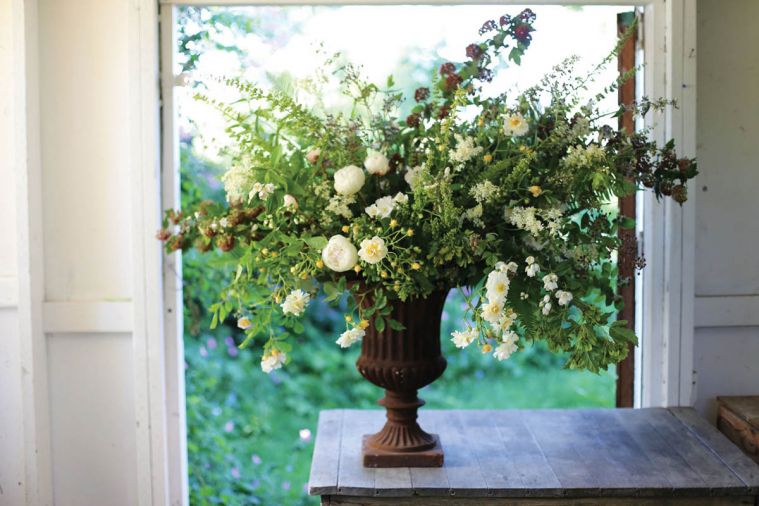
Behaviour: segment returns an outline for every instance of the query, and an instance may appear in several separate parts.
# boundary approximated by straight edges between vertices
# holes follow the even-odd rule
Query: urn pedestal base
[[[379,332],[373,324],[369,326],[362,341],[362,350],[356,365],[359,372],[369,381],[385,390],[385,395],[378,403],[386,408],[386,422],[381,430],[375,434],[363,436],[362,457],[364,467],[384,468],[395,467],[441,467],[444,461],[442,445],[437,435],[425,432],[417,423],[417,411],[425,402],[417,397],[418,390],[431,383],[441,375],[446,367],[446,362],[441,354],[440,343],[440,319],[447,292],[432,292],[427,298],[413,301],[395,301],[392,306],[390,318],[402,324],[401,328],[386,326]]]
[[[363,467],[375,468],[414,467],[430,468],[431,467],[442,467],[444,463],[444,453],[437,434],[430,434],[433,440],[434,444],[430,449],[412,452],[386,451],[375,449],[367,441],[372,437],[368,435],[363,436],[362,445]]]

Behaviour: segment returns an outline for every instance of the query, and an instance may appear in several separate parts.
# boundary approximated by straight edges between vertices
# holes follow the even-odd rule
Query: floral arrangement
[[[622,359],[636,338],[623,321],[614,319],[621,302],[614,294],[617,275],[614,257],[623,244],[618,229],[635,227],[632,219],[618,215],[613,201],[644,187],[684,203],[687,180],[697,175],[695,160],[677,157],[672,142],[657,147],[644,131],[629,134],[612,128],[603,122],[625,113],[641,116],[674,104],[649,98],[615,111],[601,111],[596,104],[603,94],[614,93],[631,72],[610,83],[594,101],[582,104],[581,97],[598,73],[576,76],[574,57],[559,64],[540,83],[517,96],[487,96],[481,90],[504,60],[519,64],[533,37],[535,16],[530,9],[486,22],[479,31],[481,41],[468,45],[464,62],[442,64],[429,86],[416,89],[411,114],[399,118],[399,105],[405,100],[390,77],[385,87],[365,82],[350,64],[337,70],[343,91],[353,99],[353,112],[337,114],[306,106],[289,95],[230,78],[223,82],[238,89],[243,98],[235,104],[222,104],[207,96],[196,96],[218,108],[228,119],[228,133],[237,146],[223,181],[228,204],[204,202],[196,209],[167,212],[159,237],[169,252],[193,247],[202,252],[217,250],[236,273],[212,306],[212,328],[232,314],[247,335],[243,347],[256,340],[263,344],[262,368],[266,373],[287,363],[293,353],[291,338],[304,330],[299,318],[319,291],[332,303],[348,292],[354,310],[345,316],[346,328],[336,343],[345,348],[363,338],[367,326],[403,328],[389,316],[393,301],[423,298],[436,291],[458,288],[464,291],[471,323],[451,336],[460,349],[476,343],[483,352],[503,361],[528,340],[545,340],[550,349],[568,352],[567,367],[597,370]],[[622,41],[597,68],[613,62]]]

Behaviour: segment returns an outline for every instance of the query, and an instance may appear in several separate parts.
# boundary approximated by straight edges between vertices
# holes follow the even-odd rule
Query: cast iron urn
[[[430,384],[442,375],[446,367],[446,359],[441,355],[440,334],[441,316],[447,292],[439,291],[430,294],[427,298],[405,301],[393,301],[390,317],[405,326],[404,330],[394,330],[388,325],[379,333],[373,324],[368,327],[362,342],[361,353],[356,365],[358,370],[364,378],[385,390],[385,395],[379,402],[386,410],[387,421],[378,433],[364,436],[362,447],[364,467],[441,467],[444,461],[443,450],[438,436],[424,431],[417,422],[417,411],[425,402],[417,397],[417,390]]]

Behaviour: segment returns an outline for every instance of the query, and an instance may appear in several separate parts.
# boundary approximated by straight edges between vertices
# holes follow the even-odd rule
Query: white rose
[[[310,295],[306,292],[300,289],[291,291],[286,297],[285,300],[281,305],[284,314],[293,314],[294,316],[298,316],[303,313],[310,300]]]
[[[330,269],[337,272],[344,272],[353,268],[357,262],[357,251],[354,245],[346,238],[340,235],[335,235],[330,238],[327,244],[322,251],[322,259],[325,265]]]
[[[503,306],[502,302],[496,301],[490,301],[483,305],[481,311],[481,317],[486,321],[494,325],[497,325],[502,316]]]
[[[365,179],[364,171],[358,167],[350,165],[337,170],[334,175],[334,188],[337,193],[348,196],[357,193],[362,187],[364,185]]]
[[[272,350],[269,354],[262,357],[261,363],[261,367],[263,371],[267,374],[274,370],[282,367],[286,360],[286,354],[278,351],[279,350]]]
[[[529,125],[523,116],[519,113],[516,113],[509,115],[505,118],[503,131],[506,135],[518,137],[526,134],[529,129]]]
[[[517,344],[519,337],[514,331],[510,331],[505,333],[503,337],[503,341],[496,349],[493,354],[496,359],[500,361],[504,360],[510,357],[517,349]]]
[[[486,287],[487,297],[490,301],[504,302],[505,299],[508,293],[510,283],[507,272],[496,270],[489,273],[485,287]]]
[[[349,347],[360,339],[364,337],[365,331],[357,326],[353,328],[342,333],[336,342],[340,347],[345,348]]]
[[[389,160],[381,153],[371,149],[367,149],[367,157],[364,162],[364,166],[369,173],[375,175],[383,176],[390,170]]]
[[[371,218],[380,218],[380,219],[389,217],[393,210],[395,205],[395,202],[393,198],[389,196],[385,196],[376,200],[375,203],[365,209],[365,211]]]
[[[361,242],[360,249],[358,252],[359,257],[364,261],[370,264],[375,264],[384,259],[388,252],[387,248],[382,238],[375,236],[371,239],[365,239]]]
[[[467,330],[462,332],[458,331],[453,331],[451,335],[452,335],[452,341],[457,348],[465,348],[474,341],[477,337],[477,331],[471,328],[467,328]]]

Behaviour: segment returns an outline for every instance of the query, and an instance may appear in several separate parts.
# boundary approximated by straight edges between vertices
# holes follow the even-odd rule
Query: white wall
[[[163,415],[160,370],[147,364],[163,363],[159,313],[152,326],[145,323],[151,297],[160,301],[160,246],[153,236],[158,227],[158,185],[148,180],[159,177],[158,129],[157,2],[136,0],[9,0],[0,3],[0,506],[53,505],[65,506],[163,504]],[[152,269],[156,287],[148,287],[143,273]],[[155,311],[161,312],[160,303],[151,302]]]
[[[695,272],[696,322],[694,357],[696,407],[710,417],[714,416],[714,400],[717,395],[759,394],[759,33],[754,25],[759,16],[759,2],[752,0],[732,0],[728,2],[700,0],[698,4],[697,149],[700,171],[697,189]]]

